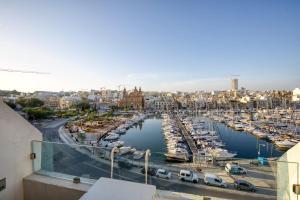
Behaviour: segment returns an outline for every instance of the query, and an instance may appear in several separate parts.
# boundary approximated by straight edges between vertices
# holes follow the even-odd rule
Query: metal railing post
[[[114,162],[114,154],[118,148],[116,147],[114,147],[111,151],[111,178],[113,178],[113,174]]]
[[[151,153],[149,149],[147,151],[146,149],[145,156],[145,184],[147,184],[148,170],[149,158],[151,155]]]

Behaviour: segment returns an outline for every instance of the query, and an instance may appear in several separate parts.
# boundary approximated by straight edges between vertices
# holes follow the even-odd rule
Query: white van
[[[195,172],[187,170],[180,170],[179,177],[179,179],[183,181],[187,181],[195,183],[198,183],[199,181],[199,177]]]
[[[204,183],[208,185],[216,186],[221,187],[225,187],[223,188],[227,187],[227,186],[226,182],[219,177],[213,174],[210,174],[206,173],[204,179]]]
[[[235,164],[227,163],[225,166],[225,170],[227,173],[236,174],[246,174],[247,172],[247,170],[245,168],[241,167],[240,166]]]

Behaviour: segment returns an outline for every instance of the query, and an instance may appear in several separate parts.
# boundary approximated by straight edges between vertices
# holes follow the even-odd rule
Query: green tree
[[[43,107],[40,107],[36,108],[25,108],[22,110],[26,113],[27,113],[29,119],[46,119],[50,117],[54,114],[54,112],[48,108]]]
[[[81,111],[89,110],[90,109],[90,105],[88,101],[84,100],[79,102],[75,104],[74,104],[73,108],[77,108],[75,109]]]
[[[85,132],[79,132],[78,134],[78,138],[82,141],[84,141],[86,137],[86,136]]]
[[[25,108],[26,107],[30,107],[34,108],[36,107],[40,107],[44,105],[44,102],[36,98],[20,98],[18,99],[17,99],[16,103],[20,105]]]

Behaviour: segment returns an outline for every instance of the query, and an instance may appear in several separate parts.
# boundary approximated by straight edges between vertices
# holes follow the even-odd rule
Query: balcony
[[[149,163],[144,157],[140,159],[133,159],[133,157],[128,155],[121,155],[116,151],[112,154],[112,149],[106,148],[102,148],[84,145],[69,144],[40,141],[32,141],[31,144],[35,159],[33,159],[33,166],[34,174],[55,178],[66,181],[73,182],[74,178],[79,178],[81,184],[90,186],[100,179],[103,178],[134,182],[142,184],[154,185],[156,188],[154,199],[166,198],[171,195],[173,199],[179,194],[187,199],[192,197],[196,199],[202,197],[218,198],[222,199],[226,198],[231,199],[250,199],[254,197],[258,199],[276,199],[276,162],[269,161],[269,166],[250,166],[249,162],[244,164],[245,160],[236,160],[233,162],[240,162],[243,166],[247,165],[249,171],[247,175],[238,176],[225,174],[224,167],[219,166],[213,167],[205,162],[199,160],[192,163],[179,164],[167,163],[163,160],[163,154],[154,152],[150,153],[149,158]],[[234,179],[246,178],[257,184],[257,193],[252,193],[236,190],[233,185]],[[219,177],[226,181],[228,186],[227,188],[209,186],[204,184],[204,176],[205,172],[218,173]],[[181,169],[190,170],[199,175],[199,183],[194,183],[180,180],[178,175]],[[167,179],[157,177],[153,169],[165,169],[172,173],[171,177]],[[142,172],[145,166],[148,170],[148,177]],[[209,171],[196,171],[201,168]],[[223,173],[218,172],[223,171]]]

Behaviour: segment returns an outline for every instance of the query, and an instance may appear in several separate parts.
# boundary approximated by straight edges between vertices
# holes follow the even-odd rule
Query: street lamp
[[[267,145],[263,144],[259,144],[258,151],[258,156],[260,156],[260,146],[266,147],[265,146]]]

